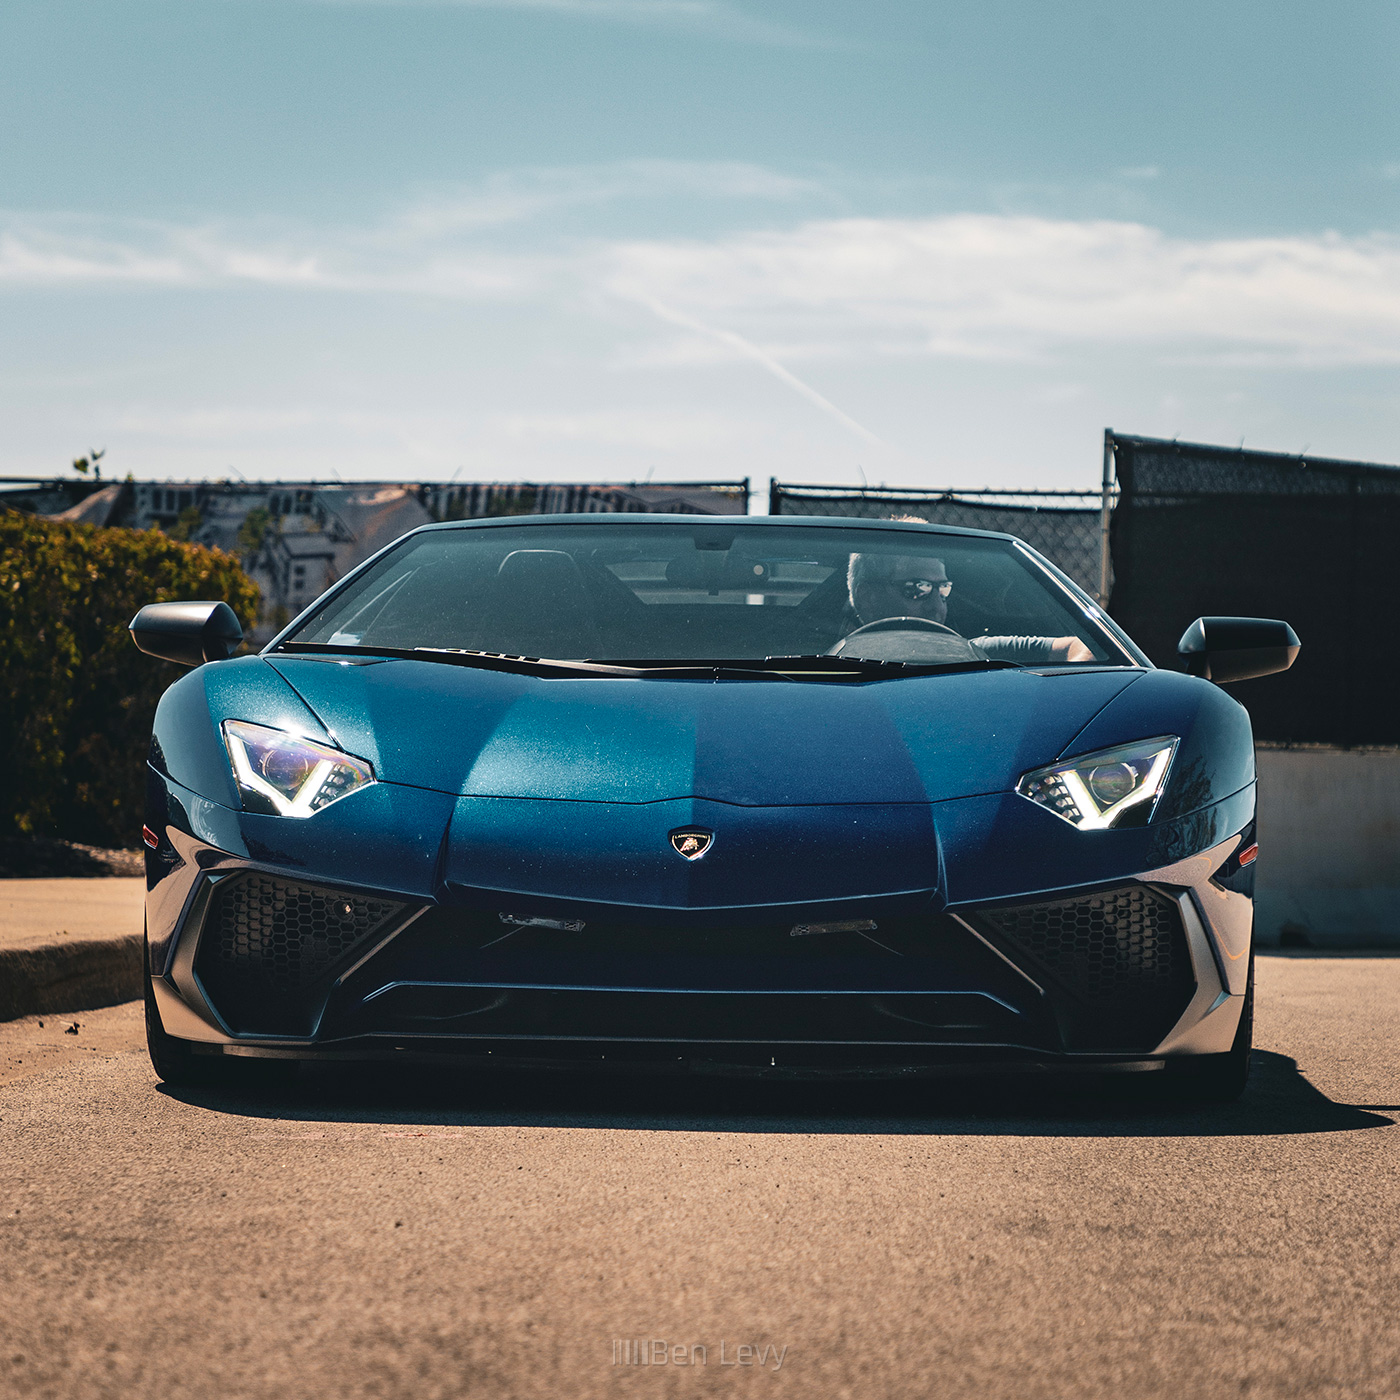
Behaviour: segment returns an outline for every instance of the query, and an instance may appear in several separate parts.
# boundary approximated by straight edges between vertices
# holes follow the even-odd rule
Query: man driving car
[[[885,619],[912,617],[947,626],[948,600],[954,588],[941,558],[915,555],[854,554],[851,558],[848,577],[849,603],[854,622],[848,632]],[[1006,636],[971,637],[970,643],[991,659],[1004,660],[1026,665],[1061,664],[1092,661],[1096,658],[1090,648],[1076,636]]]

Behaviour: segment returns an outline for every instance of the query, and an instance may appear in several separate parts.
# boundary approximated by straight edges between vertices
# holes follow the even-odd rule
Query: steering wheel
[[[951,635],[965,642],[960,633],[943,623],[916,616],[900,616],[881,619],[863,625],[855,629],[839,641],[827,654],[836,656],[850,642],[863,635],[883,631],[896,631],[909,630],[909,625]]]

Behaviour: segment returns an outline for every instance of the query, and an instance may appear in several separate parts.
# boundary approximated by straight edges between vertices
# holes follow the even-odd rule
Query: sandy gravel
[[[0,879],[0,948],[31,946],[56,940],[141,934],[144,924],[144,878],[111,877],[87,879]]]

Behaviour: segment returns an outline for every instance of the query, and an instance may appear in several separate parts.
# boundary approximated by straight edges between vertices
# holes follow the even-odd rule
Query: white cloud
[[[130,229],[112,239],[81,231],[73,220],[53,221],[20,217],[11,220],[0,232],[0,284],[26,286],[129,283],[145,285],[174,285],[189,281],[187,263],[161,246],[169,241],[165,237],[150,238],[148,229]]]
[[[1393,363],[1400,359],[1400,240],[1383,235],[1177,240],[1142,224],[965,214],[931,219],[856,219],[815,221],[791,230],[748,234],[711,241],[634,242],[609,249],[606,283],[619,297],[664,304],[792,356],[809,346],[813,353],[920,353],[979,358],[1038,358],[1066,345],[1149,345],[1205,357],[1246,355],[1259,362],[1306,364]]]
[[[218,225],[195,225],[11,213],[0,217],[0,287],[129,287],[203,289],[243,286],[305,290],[384,291],[482,298],[524,295],[539,262],[482,250],[443,257],[433,239],[391,227],[366,230],[250,230]]]
[[[265,286],[397,291],[453,297],[522,296],[559,260],[556,254],[525,256],[492,246],[487,236],[507,226],[541,225],[546,216],[567,209],[635,201],[790,201],[825,194],[820,183],[748,163],[638,160],[597,165],[527,168],[496,174],[476,183],[432,190],[377,225],[317,229],[270,221],[193,224],[0,210],[0,285],[128,285],[207,287],[245,283]]]
[[[377,225],[335,229],[167,224],[11,214],[0,218],[0,287],[211,289],[247,287],[529,303],[611,321],[619,346],[640,323],[649,344],[627,349],[627,362],[672,363],[745,355],[812,398],[791,367],[802,359],[929,355],[981,359],[1048,359],[1066,347],[1146,346],[1161,357],[1256,365],[1392,364],[1400,360],[1400,240],[1387,235],[1180,239],[1139,223],[964,214],[918,219],[826,219],[709,239],[549,240],[544,214],[563,205],[635,198],[785,200],[811,195],[817,186],[748,165],[635,162],[615,166],[524,172],[425,199]],[[867,432],[826,401],[818,404],[860,434]],[[640,321],[619,315],[628,306],[646,310]]]

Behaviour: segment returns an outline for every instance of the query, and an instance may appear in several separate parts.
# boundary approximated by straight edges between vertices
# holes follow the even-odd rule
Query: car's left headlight
[[[371,764],[334,748],[284,731],[243,721],[225,720],[221,727],[244,810],[296,818],[309,818],[332,803],[376,781]]]
[[[1024,774],[1015,791],[1082,830],[1102,830],[1118,826],[1147,824],[1160,796],[1179,740],[1171,736],[1164,736],[1084,755]]]

